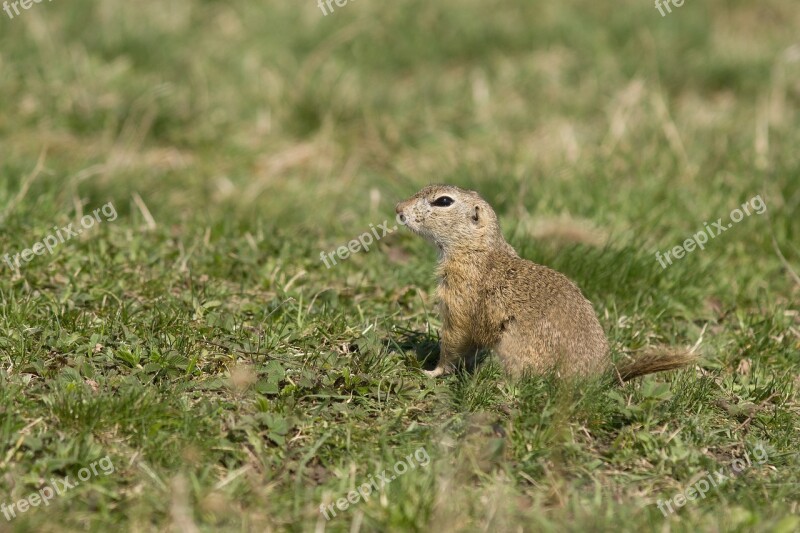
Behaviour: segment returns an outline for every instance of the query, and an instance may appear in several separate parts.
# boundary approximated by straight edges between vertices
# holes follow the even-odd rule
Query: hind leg
[[[544,374],[553,369],[556,363],[553,359],[552,349],[539,339],[524,336],[517,334],[512,330],[506,330],[494,348],[494,352],[502,364],[506,373],[514,377],[520,377],[525,373]]]

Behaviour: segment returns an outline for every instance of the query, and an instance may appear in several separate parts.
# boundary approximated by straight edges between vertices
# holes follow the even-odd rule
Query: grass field
[[[0,531],[772,531],[800,531],[800,277],[800,11],[795,0],[688,2],[662,17],[651,1],[353,0],[325,16],[314,2],[59,0],[34,4],[12,19],[0,10],[0,255],[0,317]],[[617,357],[653,346],[693,347],[703,356],[698,366],[617,385],[570,387],[545,377],[511,382],[491,357],[474,373],[429,380],[419,369],[435,361],[440,320],[435,310],[434,249],[401,228],[328,269],[319,258],[382,223],[394,224],[394,205],[431,182],[477,189],[497,210],[506,236],[522,256],[565,272],[593,302]],[[664,269],[657,258],[758,195],[766,205]]]

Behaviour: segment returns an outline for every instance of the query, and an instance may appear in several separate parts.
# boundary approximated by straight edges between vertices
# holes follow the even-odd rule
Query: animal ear
[[[471,218],[474,223],[478,223],[478,222],[480,218],[479,214],[480,208],[476,205],[474,208],[473,214],[472,214]]]

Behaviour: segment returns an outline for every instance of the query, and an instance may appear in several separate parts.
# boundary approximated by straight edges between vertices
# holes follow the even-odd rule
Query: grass
[[[355,1],[324,17],[314,3],[98,0],[37,4],[12,20],[0,14],[0,254],[16,254],[110,201],[118,214],[25,264],[17,274],[0,261],[0,503],[11,504],[107,456],[115,467],[0,525],[1,531],[586,531],[795,531],[798,527],[800,418],[797,367],[800,350],[800,219],[800,128],[800,16],[792,0],[690,2],[662,18],[649,2]],[[430,380],[418,368],[435,353],[440,320],[435,311],[432,248],[406,231],[392,232],[370,249],[326,269],[319,257],[393,217],[393,204],[434,181],[475,188],[495,206],[507,237],[523,256],[570,275],[593,302],[616,355],[654,345],[696,346],[703,359],[695,368],[649,376],[621,387],[599,384],[573,389],[546,377],[509,382],[491,357],[473,374]],[[758,194],[768,206],[664,270],[654,258]],[[665,518],[657,506],[740,458],[762,445],[768,456]],[[319,511],[411,454],[413,469],[326,522]]]

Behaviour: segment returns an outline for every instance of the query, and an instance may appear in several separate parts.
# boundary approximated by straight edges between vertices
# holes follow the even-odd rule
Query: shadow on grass
[[[388,341],[389,352],[399,353],[405,355],[413,351],[417,361],[422,369],[427,370],[435,369],[440,357],[440,346],[438,336],[428,333],[418,332],[410,330],[399,330],[401,335]],[[481,350],[458,366],[458,373],[472,375],[478,366],[482,364],[490,355],[490,350]]]
[[[398,353],[404,356],[410,352],[413,352],[420,367],[426,370],[433,370],[436,366],[440,353],[438,336],[428,333],[418,332],[410,330],[398,329],[399,337],[393,337],[386,340],[386,344],[389,348],[389,353]]]

